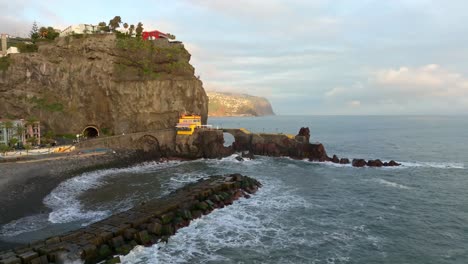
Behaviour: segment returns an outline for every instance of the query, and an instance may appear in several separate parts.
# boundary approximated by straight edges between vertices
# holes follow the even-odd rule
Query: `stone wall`
[[[184,187],[163,198],[152,200],[124,212],[115,215],[81,229],[40,241],[32,242],[29,245],[0,253],[0,264],[31,264],[68,263],[78,260],[83,260],[87,263],[95,263],[106,260],[110,263],[121,263],[116,255],[125,255],[137,245],[143,245],[147,246],[161,241],[165,241],[179,229],[189,225],[190,221],[209,213],[215,209],[230,205],[242,196],[248,198],[262,185],[254,179],[238,174],[233,174],[225,176],[214,176]]]
[[[142,150],[146,152],[157,150],[162,148],[166,148],[172,151],[175,147],[175,139],[176,133],[174,129],[164,129],[162,130],[127,134],[115,136],[91,139],[81,142],[76,145],[77,149],[105,148],[129,150]]]

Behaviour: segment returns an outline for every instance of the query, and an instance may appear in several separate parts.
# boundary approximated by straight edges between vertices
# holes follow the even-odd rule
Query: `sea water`
[[[191,222],[190,226],[179,230],[168,242],[146,247],[137,247],[129,255],[122,257],[123,263],[468,263],[468,117],[418,116],[403,117],[365,116],[277,116],[250,118],[210,118],[209,123],[219,127],[243,127],[254,132],[296,134],[302,125],[311,128],[311,142],[317,141],[324,144],[330,156],[336,154],[340,157],[390,160],[394,159],[404,165],[394,168],[354,168],[349,165],[337,165],[330,163],[319,163],[281,158],[261,157],[240,162],[233,156],[218,160],[200,160],[187,162],[147,163],[123,169],[109,169],[82,174],[63,182],[44,199],[44,204],[50,208],[50,212],[19,219],[0,227],[0,238],[7,241],[27,241],[87,225],[146,200],[164,195],[186,184],[211,175],[231,173],[241,173],[258,179],[264,185],[257,194],[248,199],[243,198],[229,206]]]

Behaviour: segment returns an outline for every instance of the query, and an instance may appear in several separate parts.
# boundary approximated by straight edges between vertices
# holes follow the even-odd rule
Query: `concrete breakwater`
[[[45,240],[33,242],[26,246],[13,249],[8,251],[0,252],[0,264],[28,263],[32,264],[55,263],[68,263],[74,261],[81,261],[85,263],[95,263],[103,261],[110,263],[119,263],[119,258],[115,255],[125,255],[137,245],[143,245],[147,246],[161,241],[165,241],[179,229],[189,225],[190,221],[210,212],[215,209],[229,205],[241,197],[249,198],[249,194],[254,194],[261,185],[257,180],[238,174],[232,174],[224,176],[214,176],[186,186],[160,199],[151,200],[131,209],[85,227],[59,236],[51,237]]]

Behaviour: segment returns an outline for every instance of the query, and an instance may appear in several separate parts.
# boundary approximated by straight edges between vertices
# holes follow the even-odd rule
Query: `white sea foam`
[[[162,183],[161,189],[163,190],[161,196],[167,195],[168,194],[175,190],[180,188],[190,183],[192,183],[209,176],[209,175],[205,173],[191,172],[185,172],[181,173],[175,173],[175,176],[171,177],[169,181],[168,182]]]
[[[403,189],[410,189],[412,188],[401,184],[400,184],[393,182],[378,178],[379,179],[375,179],[375,181],[381,184],[391,187]]]
[[[78,198],[83,193],[89,190],[101,187],[105,178],[109,176],[124,173],[144,173],[179,165],[180,161],[173,161],[164,163],[152,162],[144,163],[139,165],[126,168],[116,169],[110,169],[95,171],[83,174],[63,182],[50,193],[44,200],[44,204],[48,207],[52,209],[52,211],[49,215],[49,221],[52,223],[67,223],[77,221],[85,221],[86,224],[98,221],[107,217],[111,214],[111,210],[85,210]],[[121,208],[122,211],[128,208]]]
[[[34,215],[18,219],[6,224],[1,228],[0,232],[0,236],[11,237],[19,235],[25,233],[41,229],[48,224],[48,214],[40,214],[38,215]]]
[[[378,169],[394,169],[417,168],[426,168],[449,169],[465,169],[464,163],[458,162],[420,162],[416,161],[414,162],[406,161],[404,162],[396,161],[402,165],[400,166],[379,167]],[[287,157],[284,158],[293,161],[300,161],[313,164],[328,166],[346,168],[364,169],[362,168],[357,168],[353,167],[351,163],[349,164],[339,164],[328,161],[326,162],[310,161],[307,159],[297,160]],[[371,168],[369,167],[363,167],[366,168]],[[352,159],[349,160],[352,161]]]
[[[172,236],[167,244],[160,243],[151,247],[137,247],[129,254],[122,257],[123,263],[243,263],[235,259],[241,254],[253,254],[257,260],[261,256],[268,257],[270,253],[278,249],[292,252],[297,248],[312,248],[324,240],[339,241],[343,244],[353,243],[354,233],[335,232],[316,237],[314,232],[308,229],[304,221],[310,221],[312,216],[306,214],[292,218],[293,212],[305,211],[315,207],[311,202],[296,194],[296,189],[286,187],[280,180],[268,177],[258,179],[264,184],[257,194],[248,199],[241,198],[232,205],[222,209],[218,209],[200,219],[192,221],[189,226],[178,231],[176,235]],[[273,262],[269,261],[265,263],[310,263],[314,259],[309,256],[303,256],[299,253],[291,253],[291,255],[279,256]],[[346,263],[350,257],[333,254],[330,259],[334,259],[331,263]],[[316,259],[316,263],[323,263],[324,259]],[[248,259],[248,255],[240,258]],[[296,222],[291,226],[291,221]],[[236,256],[233,260],[232,256]]]
[[[448,169],[464,169],[464,163],[450,162],[399,162],[401,163],[403,167],[425,167],[429,168]]]
[[[138,174],[152,172],[181,164],[179,161],[164,162],[166,163],[149,162],[126,168],[101,170],[82,174],[61,183],[48,195],[44,199],[43,203],[53,211],[48,214],[44,214],[34,215],[18,219],[4,225],[0,230],[0,236],[11,237],[19,235],[23,233],[31,232],[43,229],[52,224],[57,224],[68,223],[78,221],[82,222],[86,225],[98,221],[107,217],[111,214],[111,210],[85,210],[79,200],[80,195],[89,190],[101,187],[104,183],[103,181],[106,177],[123,173],[134,173]],[[121,211],[129,209],[131,205],[130,201],[125,200],[121,200],[114,207]]]

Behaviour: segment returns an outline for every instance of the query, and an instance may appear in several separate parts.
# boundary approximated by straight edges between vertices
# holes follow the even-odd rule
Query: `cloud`
[[[358,100],[354,100],[352,101],[351,101],[347,104],[351,107],[356,108],[361,106],[361,102]]]
[[[427,113],[456,113],[468,111],[468,77],[458,72],[452,71],[436,64],[430,64],[419,67],[402,66],[397,68],[382,69],[374,72],[367,78],[367,82],[357,82],[349,86],[342,86],[333,88],[328,90],[323,93],[323,98],[330,104],[343,104],[353,108],[361,108],[365,102],[367,112],[370,110],[376,113],[396,111],[394,113],[408,112]]]
[[[389,69],[378,71],[375,77],[375,83],[381,86],[389,92],[396,92],[410,94],[416,96],[443,97],[468,97],[468,78],[464,76],[460,73],[447,70],[436,64],[430,64],[417,68],[405,67],[401,67],[398,69]]]

